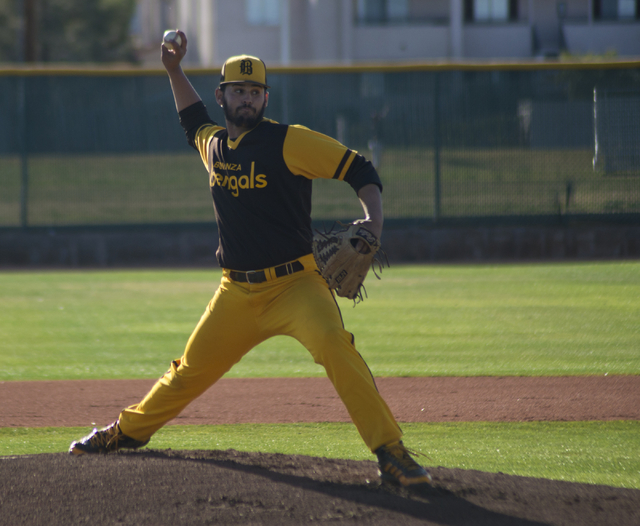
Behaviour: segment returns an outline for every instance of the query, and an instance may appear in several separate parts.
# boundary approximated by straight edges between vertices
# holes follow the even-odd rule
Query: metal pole
[[[281,13],[280,24],[280,57],[281,65],[285,66],[290,65],[291,61],[291,8],[289,0],[280,0],[280,9]]]
[[[24,0],[23,5],[23,24],[24,38],[23,45],[24,53],[23,58],[25,62],[36,62],[38,55],[38,37],[37,14],[37,5],[35,0]]]
[[[289,0],[280,0],[280,57],[281,65],[285,66],[290,65],[291,61],[291,6]],[[284,73],[282,85],[282,122],[286,124],[290,123],[289,116],[289,73]]]
[[[21,172],[20,195],[20,223],[21,227],[28,227],[28,182],[29,178],[28,167],[28,157],[26,111],[26,77],[21,75],[18,79],[18,130]]]
[[[434,204],[433,219],[434,223],[438,222],[441,214],[441,206],[440,155],[440,132],[440,113],[439,109],[440,103],[440,73],[435,71],[434,76]]]
[[[20,227],[28,227],[28,159],[26,113],[26,76],[17,77],[16,95],[17,113],[17,126],[18,148],[20,159],[20,202],[19,215]],[[37,55],[37,38],[36,7],[35,0],[19,0],[18,9],[22,16],[19,34],[20,43],[18,53],[20,62],[35,62]]]

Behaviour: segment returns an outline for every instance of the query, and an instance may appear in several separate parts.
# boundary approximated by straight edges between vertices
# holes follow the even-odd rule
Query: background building
[[[640,56],[640,0],[285,0],[139,0],[133,28],[142,61],[157,63],[157,51],[163,29],[174,27],[182,28],[190,38],[189,64],[206,67],[221,64],[228,56],[242,52],[258,55],[271,64],[360,63],[374,61],[391,61],[524,59],[553,57],[565,52],[573,55],[606,54],[623,57]]]

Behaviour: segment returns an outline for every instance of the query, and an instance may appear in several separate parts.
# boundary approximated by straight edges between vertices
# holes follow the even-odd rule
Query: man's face
[[[223,92],[220,93],[220,101],[227,121],[240,128],[249,129],[253,128],[262,120],[268,101],[268,94],[264,87],[249,83],[235,83],[227,85]]]

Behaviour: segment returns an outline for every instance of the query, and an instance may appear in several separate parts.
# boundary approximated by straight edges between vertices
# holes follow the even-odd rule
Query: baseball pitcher
[[[311,354],[315,362],[323,366],[367,447],[377,455],[382,480],[413,487],[431,483],[429,472],[415,462],[401,441],[402,432],[377,389],[371,372],[356,349],[354,336],[345,329],[334,294],[354,299],[361,296],[361,285],[379,249],[383,222],[380,177],[367,159],[331,138],[301,126],[280,124],[264,117],[269,100],[266,66],[258,57],[242,55],[229,58],[222,67],[220,83],[215,92],[215,102],[224,110],[225,126],[215,123],[179,65],[187,50],[187,36],[179,30],[180,45],[162,46],[162,61],[168,73],[180,121],[190,145],[199,153],[208,176],[219,234],[218,261],[223,271],[221,283],[188,341],[183,354],[140,402],[124,409],[113,424],[71,444],[72,454],[100,453],[145,446],[155,432],[179,414],[193,400],[204,392],[256,345],[275,335],[288,335],[298,340]],[[320,178],[346,182],[353,188],[363,208],[364,218],[335,232],[318,234],[314,240],[311,224],[311,197],[313,180]]]

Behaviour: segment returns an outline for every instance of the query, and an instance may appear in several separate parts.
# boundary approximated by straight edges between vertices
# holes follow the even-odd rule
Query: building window
[[[593,14],[595,19],[606,20],[614,20],[635,19],[640,18],[640,0],[594,0],[593,5]]]
[[[260,26],[278,26],[280,23],[280,0],[245,0],[246,21],[251,25]]]
[[[474,20],[479,21],[504,21],[508,19],[508,0],[476,0],[474,3]]]
[[[466,22],[503,22],[511,20],[517,20],[518,16],[518,0],[464,0],[464,17]]]
[[[357,5],[357,18],[359,23],[370,24],[383,24],[390,23],[407,22],[409,18],[409,0],[358,0]]]

